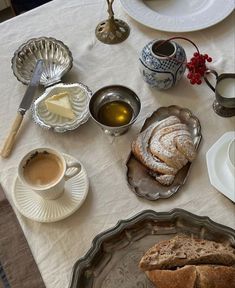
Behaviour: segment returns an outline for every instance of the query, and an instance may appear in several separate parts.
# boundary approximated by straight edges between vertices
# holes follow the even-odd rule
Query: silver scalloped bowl
[[[47,88],[45,92],[33,103],[32,108],[33,121],[41,127],[46,129],[50,129],[56,132],[62,133],[68,131],[73,130],[77,128],[88,120],[90,115],[88,107],[89,103],[92,93],[87,86],[80,83],[76,83],[72,84],[57,84],[51,87]],[[57,94],[62,92],[68,92],[72,109],[76,117],[74,120],[69,119],[55,114],[48,111],[46,107],[45,100],[53,95]]]
[[[29,84],[35,65],[37,60],[43,59],[44,63],[44,70],[40,79],[40,83],[46,87],[56,83],[60,82],[62,76],[72,68],[73,59],[72,54],[68,47],[62,42],[53,38],[41,37],[31,39],[22,45],[16,50],[12,59],[12,69],[14,74],[18,80],[25,84]]]

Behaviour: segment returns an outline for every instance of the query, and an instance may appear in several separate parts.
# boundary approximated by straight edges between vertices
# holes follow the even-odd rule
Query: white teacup
[[[78,174],[81,170],[81,164],[77,161],[73,161],[67,162],[61,153],[54,149],[48,148],[38,148],[31,151],[24,156],[20,162],[18,168],[18,176],[22,183],[27,186],[32,190],[45,199],[55,199],[59,197],[63,194],[64,190],[65,181],[73,177]],[[71,174],[68,170],[71,168],[76,168],[71,171]]]
[[[227,164],[232,173],[235,175],[234,172],[235,174],[235,138],[231,140],[228,146],[227,153]]]

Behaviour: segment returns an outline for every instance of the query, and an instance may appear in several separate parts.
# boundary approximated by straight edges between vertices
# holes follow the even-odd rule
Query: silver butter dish
[[[39,83],[46,87],[59,82],[64,74],[69,71],[72,67],[73,59],[71,51],[69,49],[63,42],[50,37],[41,37],[39,38],[34,38],[29,40],[23,44],[16,50],[12,59],[12,69],[14,74],[18,80],[24,84],[28,85],[30,81],[33,71],[35,65],[38,59],[42,59],[44,62],[44,69]]]
[[[46,91],[33,103],[32,108],[32,113],[34,122],[43,128],[48,129],[61,133],[75,129],[86,122],[89,118],[89,111],[88,107],[89,103],[92,93],[87,86],[80,83],[66,84],[62,84],[60,83],[46,89]],[[64,92],[68,92],[70,101],[71,107],[76,117],[72,120],[58,115],[51,112],[46,108],[45,100],[50,97],[57,94],[58,94]]]

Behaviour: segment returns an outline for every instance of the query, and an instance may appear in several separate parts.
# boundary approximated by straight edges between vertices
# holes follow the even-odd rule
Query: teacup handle
[[[204,79],[208,86],[215,92],[215,87],[213,86],[212,85],[207,78],[206,75],[211,73],[215,75],[216,79],[217,80],[219,76],[218,77],[218,73],[214,70],[208,70],[210,69],[206,70],[206,72],[204,76]]]
[[[79,162],[75,161],[69,161],[71,162],[66,162],[66,170],[64,176],[65,181],[66,181],[70,179],[76,175],[80,173],[81,169],[81,164]],[[68,170],[69,169],[71,168],[75,168],[75,170],[74,171],[69,173]]]

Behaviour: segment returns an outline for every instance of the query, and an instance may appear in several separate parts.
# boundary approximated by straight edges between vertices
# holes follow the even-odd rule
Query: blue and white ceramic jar
[[[184,49],[177,43],[173,41],[158,40],[154,40],[147,44],[143,49],[140,56],[140,69],[144,79],[150,86],[161,90],[168,89],[175,85],[182,77],[185,71],[186,67],[186,55]]]

